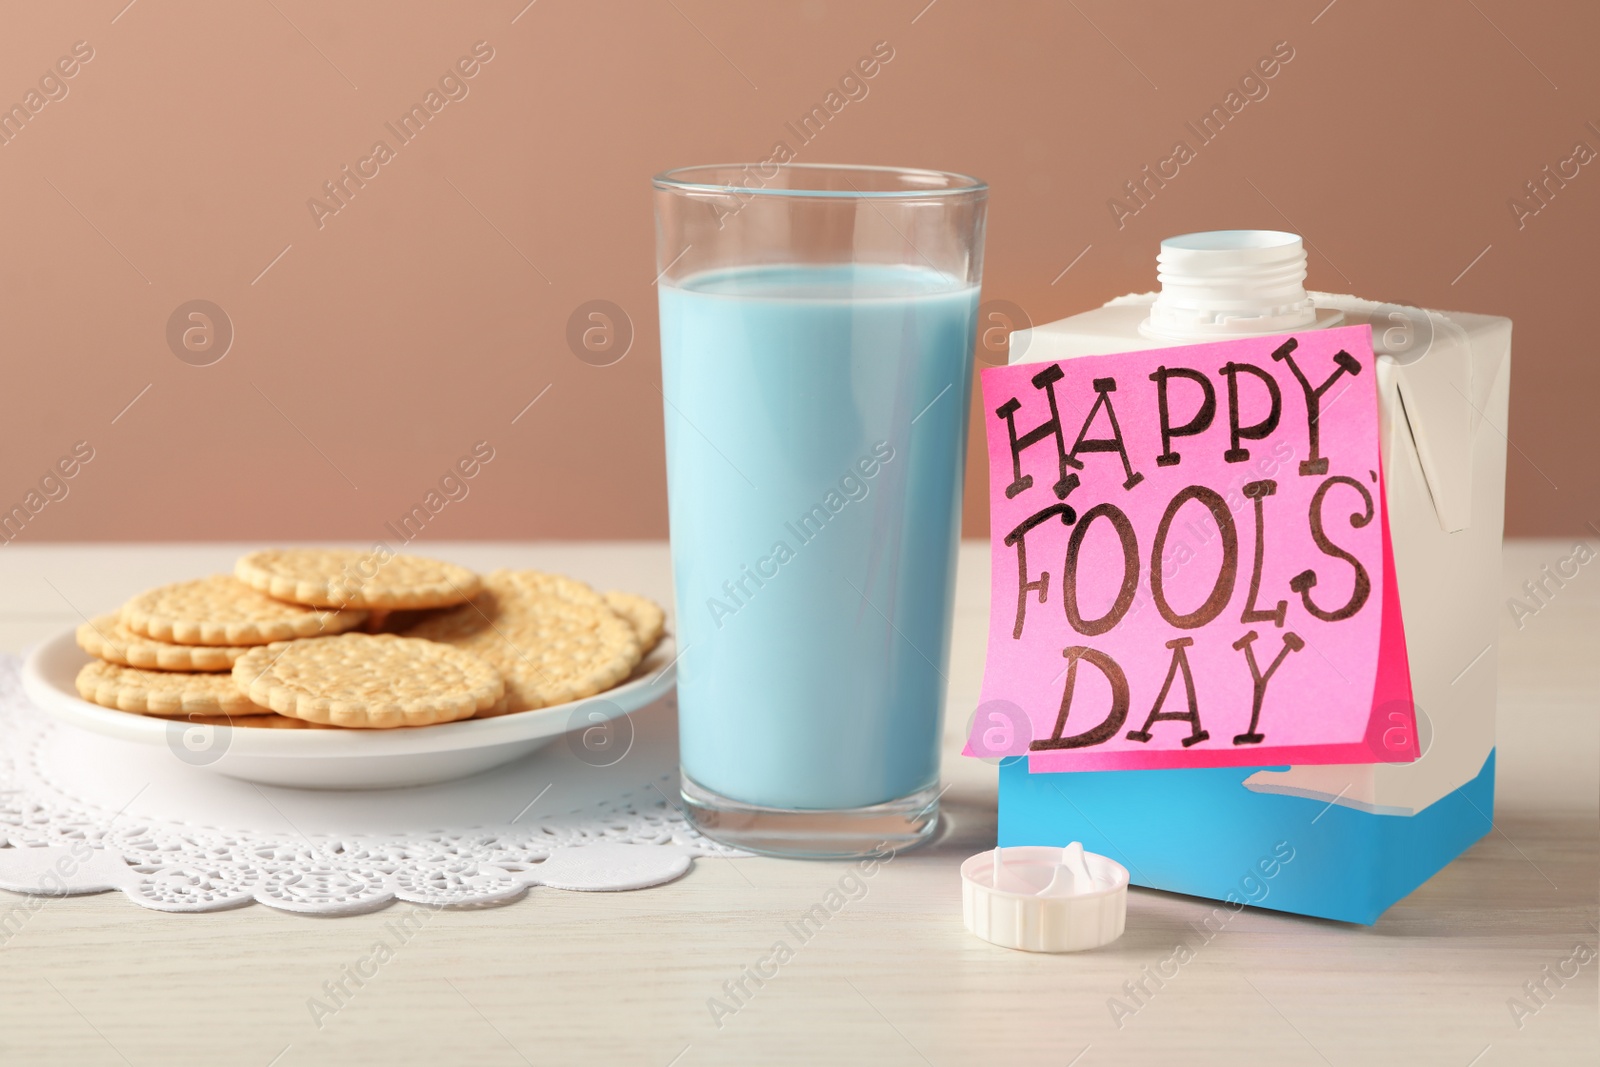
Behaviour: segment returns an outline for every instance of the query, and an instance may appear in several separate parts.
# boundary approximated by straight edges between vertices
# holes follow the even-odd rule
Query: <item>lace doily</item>
[[[521,761],[457,782],[411,789],[339,793],[260,787],[182,764],[162,750],[115,741],[58,724],[33,707],[21,689],[18,658],[0,654],[0,854],[0,888],[31,895],[18,906],[36,906],[43,897],[118,890],[140,906],[167,912],[212,911],[256,902],[287,911],[332,915],[366,913],[400,900],[427,907],[499,905],[520,899],[534,886],[580,891],[635,889],[662,883],[684,874],[696,856],[740,854],[698,835],[676,807],[675,703],[672,696],[630,717],[636,736],[618,765],[598,769],[573,756],[560,739]]]

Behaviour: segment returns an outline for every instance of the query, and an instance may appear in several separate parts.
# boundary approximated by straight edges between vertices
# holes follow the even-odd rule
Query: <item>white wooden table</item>
[[[313,920],[255,906],[224,913],[172,916],[141,909],[116,894],[51,901],[16,932],[0,929],[0,1064],[499,1064],[597,1062],[689,1067],[709,1063],[1040,1064],[1207,1063],[1472,1065],[1598,1063],[1596,960],[1517,1027],[1507,1002],[1597,936],[1597,798],[1600,794],[1600,564],[1591,563],[1518,631],[1506,616],[1501,672],[1497,831],[1369,928],[1247,910],[1119,1029],[1106,1002],[1169,950],[1212,903],[1135,889],[1124,938],[1098,953],[1050,957],[1009,952],[974,940],[961,926],[958,862],[994,841],[994,769],[954,754],[979,685],[987,606],[985,549],[964,549],[945,769],[948,830],[938,845],[898,857],[734,1015],[714,1024],[708,1005],[841,877],[839,865],[761,859],[703,860],[679,883],[642,892],[592,895],[537,891],[510,907],[436,914],[336,1015],[315,1026],[306,1002],[371,947],[388,915]],[[27,546],[0,547],[0,649],[15,651],[153,584],[229,568],[237,546]],[[477,567],[538,566],[667,599],[670,581],[664,545],[428,545],[426,552]],[[1507,597],[1570,549],[1570,541],[1508,544],[1503,571]]]

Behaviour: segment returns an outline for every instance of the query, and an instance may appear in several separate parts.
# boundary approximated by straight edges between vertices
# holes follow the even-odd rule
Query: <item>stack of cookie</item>
[[[647,598],[616,592],[601,595],[579,581],[538,572],[496,572],[483,579],[465,568],[417,557],[352,550],[291,549],[254,552],[239,560],[234,574],[166,585],[133,598],[117,613],[88,621],[76,631],[79,645],[96,657],[77,677],[82,698],[127,712],[233,725],[287,728],[419,726],[529,710],[591,696],[623,682],[663,636],[664,612]]]

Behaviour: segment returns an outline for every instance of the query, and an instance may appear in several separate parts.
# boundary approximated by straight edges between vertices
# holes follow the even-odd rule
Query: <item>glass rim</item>
[[[850,198],[906,201],[984,195],[988,190],[987,183],[969,175],[932,169],[858,164],[794,163],[769,164],[764,163],[711,164],[674,168],[656,174],[651,181],[657,190],[681,193],[728,195],[743,197],[762,196],[797,199],[816,198]],[[870,175],[880,180],[887,176],[909,179],[934,180],[945,184],[907,185],[901,188],[869,189],[843,189],[774,187],[770,185],[739,182],[692,180],[691,175],[705,176],[718,172],[745,172],[768,165],[777,167],[780,171]]]

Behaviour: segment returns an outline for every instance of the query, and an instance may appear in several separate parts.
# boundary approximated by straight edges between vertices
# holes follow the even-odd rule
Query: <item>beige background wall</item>
[[[785,138],[803,159],[928,166],[977,173],[993,185],[985,299],[1005,299],[1042,322],[1153,284],[1153,254],[1162,235],[1218,227],[1296,228],[1311,241],[1311,284],[1387,300],[1506,314],[1516,319],[1508,532],[1576,533],[1600,518],[1595,329],[1600,162],[1583,167],[1521,226],[1507,202],[1585,143],[1600,152],[1600,11],[1592,4],[1364,0],[1142,4],[1108,0],[1045,3],[645,0],[626,2],[316,3],[306,0],[4,4],[0,102],[36,106],[0,132],[0,511],[22,500],[63,457],[72,471],[18,539],[379,538],[482,441],[493,455],[426,526],[424,538],[636,538],[666,533],[649,175],[671,165],[765,158]],[[631,319],[632,348],[609,367],[579,360],[567,342],[569,317],[591,300],[611,301]],[[801,148],[784,125],[810,110],[879,41],[894,57],[810,144]],[[1212,142],[1201,146],[1188,129],[1277,46],[1294,54]],[[1120,227],[1107,201],[1185,138],[1198,155]],[[168,319],[192,299],[219,306],[234,334],[221,360],[217,336],[168,341]],[[478,43],[479,63],[439,92],[443,106],[408,144],[388,130]],[[372,174],[336,213],[307,206],[346,165]],[[972,452],[968,531],[985,529],[981,453]],[[365,163],[381,138],[394,158]]]

